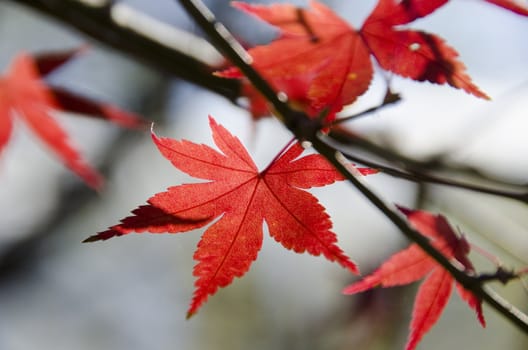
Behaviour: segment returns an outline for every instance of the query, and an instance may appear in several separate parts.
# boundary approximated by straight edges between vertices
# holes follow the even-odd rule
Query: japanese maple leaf
[[[449,299],[454,284],[460,295],[476,313],[479,321],[484,328],[485,324],[480,300],[472,293],[464,288],[453,279],[449,272],[432,259],[417,244],[411,244],[408,248],[397,253],[384,262],[375,272],[359,281],[345,288],[343,292],[347,294],[353,294],[365,291],[379,286],[388,287],[403,285],[425,278],[417,293],[406,350],[414,349],[423,336],[438,320]],[[474,272],[474,268],[467,256],[470,250],[469,242],[462,236],[458,236],[451,227],[445,217],[424,211],[412,210],[400,207],[401,211],[406,215],[411,225],[421,233],[430,239],[433,246],[468,272]]]
[[[97,189],[102,186],[102,177],[82,157],[70,141],[67,134],[50,113],[55,110],[85,114],[89,113],[127,127],[137,127],[145,124],[140,118],[110,105],[99,103],[71,92],[63,88],[49,86],[41,78],[52,72],[82,50],[70,50],[72,51],[56,52],[32,56],[25,53],[19,54],[14,60],[11,66],[4,76],[0,77],[0,153],[7,146],[13,127],[13,120],[16,116],[25,122],[28,126],[64,163],[70,169],[79,176],[90,186]]]
[[[254,47],[248,51],[253,59],[253,66],[277,89],[283,90],[292,100],[290,87],[286,82],[300,76],[314,75],[306,89],[307,113],[313,115],[328,107],[338,109],[343,105],[352,103],[360,95],[367,90],[373,75],[373,71],[368,51],[357,32],[331,10],[318,2],[311,1],[311,9],[302,9],[290,4],[274,4],[269,6],[253,5],[240,2],[232,2],[234,6],[263,20],[280,29],[281,35],[270,44]],[[233,68],[218,74],[228,77],[241,77],[240,71]]]
[[[233,2],[234,6],[278,28],[281,32],[277,39],[266,45],[257,46],[249,50],[255,68],[277,89],[292,94],[286,80],[296,81],[295,77],[312,75],[313,77],[306,88],[307,112],[312,115],[320,112],[324,109],[338,111],[345,105],[353,102],[368,89],[373,75],[373,69],[370,57],[371,53],[383,69],[419,81],[427,81],[439,84],[448,84],[456,88],[460,88],[478,97],[487,98],[471,81],[465,70],[463,63],[457,60],[458,53],[436,35],[414,30],[401,29],[400,26],[427,15],[446,3],[448,0],[380,0],[359,31],[356,30],[327,7],[317,1],[311,0],[309,8],[299,8],[290,4],[252,5],[240,2]],[[232,78],[241,77],[240,71],[234,67],[218,73],[219,75]],[[292,89],[299,90],[298,85]]]
[[[313,195],[303,190],[315,186],[322,186],[344,179],[324,158],[318,155],[309,155],[298,158],[304,149],[296,143],[279,155],[267,168],[260,172],[239,140],[210,118],[210,124],[214,141],[221,153],[205,145],[196,144],[185,140],[179,141],[167,138],[159,138],[153,134],[153,140],[159,150],[174,166],[192,176],[210,181],[205,183],[185,184],[173,187],[150,198],[147,204],[134,210],[133,214],[108,230],[87,238],[87,242],[107,239],[133,232],[170,233],[184,232],[204,226],[217,219],[204,233],[194,254],[194,259],[198,261],[192,273],[197,277],[194,295],[187,316],[193,315],[204,302],[221,287],[229,285],[235,277],[240,277],[246,273],[261,247],[263,236],[262,225],[265,220],[271,236],[285,247],[298,253],[307,252],[316,256],[321,255],[358,274],[357,267],[336,244],[337,238],[331,230],[332,224],[324,209]],[[371,169],[359,169],[362,174],[374,173]]]
[[[457,60],[458,53],[444,42],[441,38],[433,34],[415,30],[400,29],[400,25],[407,24],[416,19],[426,16],[445,4],[448,0],[409,0],[405,1],[387,0],[379,0],[377,5],[363,25],[360,31],[362,38],[382,68],[402,76],[419,81],[427,81],[440,84],[448,84],[456,88],[460,88],[480,98],[489,98],[472,83],[470,78],[465,72],[465,67],[463,63]]]

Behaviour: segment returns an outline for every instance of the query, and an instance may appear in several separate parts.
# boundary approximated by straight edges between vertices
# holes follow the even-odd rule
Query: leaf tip
[[[211,127],[217,126],[218,124],[212,115],[208,115],[208,117],[209,123]]]
[[[462,88],[467,92],[478,98],[480,98],[489,101],[491,100],[491,97],[477,87],[476,85],[472,84],[473,85],[469,88]]]
[[[231,1],[230,5],[235,8],[242,11],[249,12],[251,5],[247,3],[240,1]]]
[[[113,237],[123,235],[123,233],[119,231],[116,227],[114,227],[102,232],[100,232],[94,235],[90,236],[81,242],[84,243],[88,243],[107,240]]]
[[[398,204],[395,204],[396,208],[403,214],[406,216],[408,216],[414,212],[410,209],[405,207]]]
[[[161,141],[159,137],[156,134],[154,130],[154,122],[152,122],[150,128],[151,137],[153,141],[156,145],[159,145],[160,141]]]
[[[71,169],[75,172],[78,173],[78,174],[87,185],[94,190],[99,193],[102,192],[103,189],[105,185],[105,181],[102,175],[100,175],[97,171],[93,170],[85,169],[77,170],[79,169]]]
[[[361,275],[358,265],[351,261],[347,261],[346,268],[354,274],[357,275]]]
[[[80,243],[90,243],[95,242],[101,240],[101,239],[98,234],[90,236],[89,237],[85,239]]]
[[[380,281],[376,278],[371,275],[370,275],[352,284],[347,286],[342,290],[342,294],[346,295],[350,295],[360,293],[376,287],[380,284]]]

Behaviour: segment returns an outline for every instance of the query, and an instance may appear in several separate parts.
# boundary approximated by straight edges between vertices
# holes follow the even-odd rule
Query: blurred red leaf
[[[414,282],[425,277],[425,280],[420,287],[416,297],[406,350],[414,349],[423,336],[438,320],[449,299],[453,285],[456,285],[461,298],[474,310],[481,325],[486,326],[482,311],[481,302],[475,295],[458,284],[446,270],[432,259],[416,244],[412,244],[407,248],[395,254],[382,264],[374,273],[347,287],[342,291],[346,294],[353,294],[365,291],[379,286],[384,287],[397,286]],[[401,207],[400,209],[407,217],[413,227],[431,240],[432,245],[447,257],[457,262],[468,272],[474,272],[474,267],[467,257],[470,247],[465,238],[457,235],[442,215],[434,215],[425,211],[412,210]]]
[[[205,183],[187,184],[173,187],[150,198],[148,204],[134,210],[133,214],[108,230],[87,238],[86,242],[104,240],[134,232],[177,233],[199,228],[217,219],[204,233],[193,258],[199,262],[194,268],[194,274],[197,278],[194,296],[187,315],[192,316],[205,301],[221,287],[229,285],[235,277],[240,277],[245,274],[257,256],[262,244],[262,225],[265,220],[271,236],[286,248],[299,253],[306,252],[316,256],[322,255],[331,261],[335,261],[354,273],[358,273],[357,267],[336,244],[338,238],[331,230],[332,224],[324,208],[313,195],[302,189],[327,185],[344,179],[322,156],[313,154],[298,158],[304,149],[296,143],[277,156],[266,169],[260,172],[239,140],[210,118],[210,124],[214,140],[221,153],[205,145],[196,144],[185,140],[180,141],[151,135],[161,153],[176,167],[192,176],[210,181]],[[375,173],[372,169],[358,169],[363,174]]]
[[[49,113],[54,110],[79,113],[89,113],[125,126],[134,127],[145,125],[144,121],[139,117],[107,104],[102,104],[72,93],[65,89],[49,86],[42,80],[42,76],[53,72],[81,51],[80,49],[42,54],[33,56],[23,53],[16,57],[6,74],[0,78],[0,152],[4,149],[9,141],[12,130],[14,115],[19,116],[33,131],[62,161],[69,168],[86,182],[90,186],[97,189],[101,187],[103,181],[99,173],[86,162],[72,144],[67,134],[55,119]]]

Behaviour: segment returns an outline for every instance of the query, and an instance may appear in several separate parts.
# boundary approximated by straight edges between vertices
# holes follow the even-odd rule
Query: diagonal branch
[[[109,1],[61,0],[10,0],[11,2],[23,5],[38,11],[83,33],[113,49],[119,50],[126,53],[158,70],[171,74],[224,96],[234,102],[239,96],[239,83],[234,80],[217,77],[210,73],[215,69],[210,66],[211,62],[210,56],[216,51],[200,38],[193,35],[163,24],[156,20],[143,14],[124,4],[113,4]],[[194,48],[202,41],[206,53],[194,53],[189,51],[191,41]]]
[[[230,34],[225,27],[216,20],[214,16],[200,0],[178,0],[196,22],[209,36],[216,47],[234,64],[244,73],[258,91],[262,93],[280,115],[281,119],[297,138],[310,141],[315,149],[338,169],[348,181],[352,184],[398,228],[409,239],[420,246],[425,252],[451,273],[456,280],[467,289],[486,302],[523,331],[528,333],[528,317],[506,301],[482,286],[481,282],[477,278],[468,275],[450,263],[450,261],[430,244],[427,238],[409,226],[406,220],[398,214],[394,208],[386,203],[350,172],[343,162],[344,158],[335,148],[324,142],[318,131],[321,126],[319,121],[310,119],[306,114],[291,110],[285,99],[275,92],[270,86],[251,66],[251,60],[247,54]]]

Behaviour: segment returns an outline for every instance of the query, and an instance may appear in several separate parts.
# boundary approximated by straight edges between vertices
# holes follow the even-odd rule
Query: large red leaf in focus
[[[235,277],[240,277],[246,273],[262,245],[262,224],[265,219],[271,236],[286,248],[299,253],[306,252],[316,256],[322,255],[331,261],[335,261],[354,273],[358,273],[357,267],[336,244],[337,238],[331,230],[332,224],[324,208],[313,195],[303,190],[311,187],[327,185],[344,179],[321,155],[309,155],[299,158],[304,149],[297,143],[291,146],[276,158],[267,168],[260,172],[239,140],[210,118],[210,124],[214,140],[221,152],[204,145],[197,144],[184,140],[180,141],[151,135],[161,153],[176,167],[194,177],[210,180],[209,182],[175,186],[150,198],[148,204],[134,210],[133,214],[108,230],[90,237],[86,241],[104,240],[134,232],[177,233],[199,228],[214,220],[219,219],[205,231],[193,258],[198,261],[193,273],[197,277],[193,299],[187,314],[192,316],[205,301],[221,287],[229,285]],[[362,174],[374,173],[372,169],[359,169]]]
[[[426,16],[445,4],[449,0],[380,0],[359,32],[321,3],[311,0],[309,8],[300,8],[290,4],[252,5],[240,2],[232,2],[235,7],[255,16],[280,30],[279,37],[267,45],[257,46],[249,50],[254,66],[277,90],[284,91],[291,100],[301,103],[309,115],[315,115],[325,109],[334,112],[353,102],[368,89],[373,75],[370,53],[374,56],[382,68],[402,76],[416,80],[450,85],[482,98],[489,98],[474,85],[466,73],[464,64],[457,60],[458,53],[437,36],[420,31],[403,29],[396,27]],[[237,68],[230,68],[217,75],[233,78],[243,77]],[[299,81],[304,82],[305,95],[299,96]]]
[[[486,326],[482,311],[481,302],[475,295],[458,284],[446,270],[430,257],[416,244],[411,244],[409,247],[395,254],[380,266],[375,272],[361,280],[347,287],[342,291],[346,294],[354,294],[377,287],[391,287],[411,283],[420,279],[425,278],[418,291],[414,305],[408,341],[406,346],[406,350],[414,349],[423,336],[438,320],[450,297],[453,285],[456,285],[460,296],[474,310],[481,325]],[[461,265],[467,272],[474,272],[474,267],[467,257],[470,249],[469,245],[465,238],[457,235],[443,215],[434,215],[425,211],[412,210],[400,207],[401,211],[406,215],[411,225],[422,234],[430,239],[433,246],[449,258]]]
[[[14,116],[19,116],[48,147],[62,160],[64,164],[80,177],[90,186],[97,189],[102,186],[102,177],[81,156],[69,139],[68,135],[50,113],[54,110],[87,114],[112,121],[123,126],[138,127],[145,124],[140,118],[110,105],[99,103],[71,92],[63,88],[49,86],[42,80],[42,76],[51,73],[82,50],[71,50],[69,51],[54,52],[33,56],[23,53],[17,56],[4,76],[0,77],[0,152],[7,146],[12,130]]]

